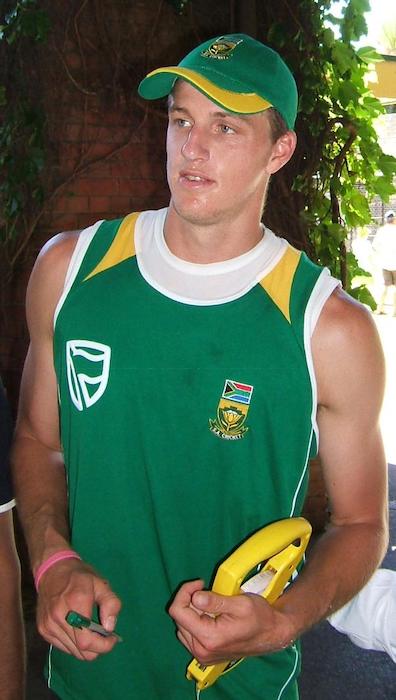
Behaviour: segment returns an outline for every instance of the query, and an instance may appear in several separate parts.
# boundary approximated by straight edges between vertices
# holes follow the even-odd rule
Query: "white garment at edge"
[[[396,270],[396,223],[386,223],[385,225],[379,228],[373,242],[372,247],[377,257],[378,263],[382,269],[391,270]]]
[[[396,664],[396,572],[388,569],[378,569],[363,589],[346,605],[327,619],[331,625],[341,632],[345,634],[359,647],[387,652]]]

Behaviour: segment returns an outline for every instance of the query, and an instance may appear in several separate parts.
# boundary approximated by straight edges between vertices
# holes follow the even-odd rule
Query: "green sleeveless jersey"
[[[330,276],[281,239],[267,231],[255,263],[261,274],[241,285],[235,263],[197,266],[182,262],[167,253],[175,275],[153,262],[156,230],[160,247],[165,211],[130,215],[122,220],[101,223],[83,232],[73,257],[55,322],[54,353],[59,389],[61,436],[67,473],[72,547],[101,573],[123,602],[116,629],[124,640],[110,653],[88,664],[52,648],[48,664],[49,686],[64,700],[113,700],[171,698],[175,700],[195,700],[195,686],[184,677],[190,656],[176,638],[174,624],[166,609],[181,582],[201,577],[209,587],[218,564],[249,534],[273,521],[300,514],[306,492],[308,459],[316,453],[316,390],[310,354],[310,327],[336,283]],[[298,649],[295,645],[281,653],[247,659],[205,692],[206,700],[290,700],[297,697]],[[181,295],[177,285],[186,286],[185,273],[193,288],[200,273],[203,299]]]

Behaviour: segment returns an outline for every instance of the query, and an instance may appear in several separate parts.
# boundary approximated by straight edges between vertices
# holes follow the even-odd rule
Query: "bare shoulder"
[[[382,397],[384,382],[384,358],[380,338],[373,318],[369,310],[338,287],[330,296],[322,311],[312,338],[312,350],[318,386],[318,402],[323,405],[342,387],[348,387],[348,392],[357,391],[364,386],[373,390],[375,395]]]
[[[40,251],[32,271],[27,290],[27,318],[30,331],[34,334],[35,326],[40,327],[39,320],[49,321],[51,326],[55,309],[63,290],[66,275],[80,232],[77,230],[60,233],[49,239]]]
[[[349,342],[356,333],[361,337],[370,336],[378,337],[375,323],[369,310],[359,302],[354,299],[342,289],[338,287],[334,291],[325,304],[317,325],[314,335],[318,340],[330,342],[333,340]]]
[[[338,354],[349,353],[355,356],[360,352],[371,351],[381,351],[381,345],[376,326],[371,313],[366,307],[354,299],[340,288],[337,288],[331,295],[324,306],[313,335],[313,354],[319,356],[327,351]]]
[[[64,267],[66,272],[72,255],[74,251],[78,238],[81,232],[80,230],[76,230],[59,233],[47,241],[41,250],[38,256],[32,273],[33,279],[37,276],[45,275],[46,279],[51,280],[58,277],[60,272]]]

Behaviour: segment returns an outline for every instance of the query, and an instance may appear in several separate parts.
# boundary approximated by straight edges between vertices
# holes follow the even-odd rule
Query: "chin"
[[[210,207],[206,204],[197,200],[187,203],[189,202],[171,199],[171,205],[178,217],[192,224],[208,225],[218,223],[221,218],[221,212]]]

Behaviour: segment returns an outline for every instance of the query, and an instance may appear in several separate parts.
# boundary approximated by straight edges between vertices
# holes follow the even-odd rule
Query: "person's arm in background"
[[[362,648],[378,651],[386,652],[396,664],[396,571],[384,568],[377,570],[362,590],[348,603],[328,618],[331,625],[340,632],[348,636],[353,643]]]
[[[177,625],[179,639],[202,664],[206,665],[229,659],[275,651],[287,646],[311,626],[345,604],[364,586],[384,556],[387,540],[387,488],[386,465],[379,426],[379,418],[384,388],[384,359],[375,325],[365,309],[338,290],[328,300],[317,323],[312,342],[318,394],[319,451],[331,508],[331,522],[326,532],[311,550],[302,573],[272,607],[256,595],[221,596],[202,590],[203,581],[195,581],[182,585],[169,610]]]
[[[13,451],[13,471],[18,511],[25,535],[33,573],[50,557],[58,552],[70,549],[65,469],[60,445],[56,378],[53,357],[53,326],[55,309],[61,294],[68,266],[77,238],[76,234],[62,234],[48,243],[40,255],[32,273],[27,292],[27,318],[30,335],[30,345],[23,373],[16,430]],[[45,572],[39,584],[37,614],[38,628],[43,637],[50,643],[80,659],[92,660],[100,653],[104,653],[112,649],[116,641],[114,637],[104,638],[85,630],[74,630],[65,621],[66,612],[73,609],[90,618],[94,604],[98,605],[101,622],[108,630],[112,630],[121,604],[106,582],[87,564],[77,559],[67,559],[58,562]]]
[[[0,512],[0,611],[1,633],[0,674],[0,700],[23,700],[25,683],[25,646],[21,596],[20,564],[15,544],[13,524],[12,511]]]
[[[25,643],[21,596],[21,569],[15,542],[12,508],[14,504],[9,472],[9,450],[11,435],[11,421],[4,391],[0,380],[0,615],[1,627],[0,680],[0,700],[23,700],[25,685]]]

